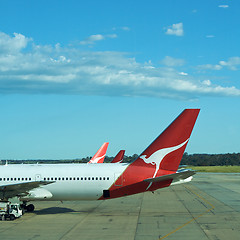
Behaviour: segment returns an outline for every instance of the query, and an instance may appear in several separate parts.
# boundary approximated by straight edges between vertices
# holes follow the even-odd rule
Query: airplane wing
[[[184,182],[184,180],[188,180],[186,179],[192,180],[190,179],[189,178],[196,173],[195,171],[191,170],[181,170],[183,171],[179,171],[173,174],[164,175],[159,177],[153,178],[149,178],[144,180],[144,181],[149,182],[159,182],[167,180],[172,180],[176,182],[180,182],[178,183]]]
[[[24,196],[28,195],[29,191],[35,188],[37,188],[41,186],[46,185],[53,183],[55,182],[53,181],[35,181],[31,182],[27,182],[14,184],[4,185],[0,186],[0,199],[6,199],[18,196]]]

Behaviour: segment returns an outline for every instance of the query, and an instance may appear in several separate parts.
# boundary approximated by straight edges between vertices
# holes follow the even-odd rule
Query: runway
[[[194,180],[190,183],[175,186],[159,190],[153,194],[149,192],[128,197],[104,201],[99,201],[49,202],[35,202],[36,211],[33,213],[27,213],[21,218],[14,221],[6,221],[0,222],[0,238],[3,239],[34,240],[47,239],[65,240],[76,239],[86,240],[91,239],[105,240],[109,239],[130,240],[141,240],[182,239],[200,240],[209,239],[219,240],[222,239],[239,239],[240,233],[240,174],[217,174],[199,173],[194,176]]]

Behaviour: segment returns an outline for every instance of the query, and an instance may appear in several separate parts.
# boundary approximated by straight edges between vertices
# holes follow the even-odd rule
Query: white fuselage
[[[39,187],[35,190],[45,191],[46,190],[50,192],[52,196],[44,200],[98,200],[103,194],[103,190],[107,190],[113,185],[115,181],[123,172],[127,168],[128,164],[125,163],[121,164],[104,163],[102,164],[33,164],[35,165],[27,164],[5,165],[0,166],[0,187],[2,186],[27,182],[40,181],[53,181],[53,183]],[[24,197],[24,200],[40,200],[37,198],[35,199],[31,197]]]

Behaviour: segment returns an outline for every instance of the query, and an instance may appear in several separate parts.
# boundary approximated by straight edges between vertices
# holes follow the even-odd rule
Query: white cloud
[[[130,28],[126,26],[120,28],[125,31],[130,31]]]
[[[84,52],[75,48],[61,48],[60,43],[54,46],[40,45],[35,45],[22,35],[15,35],[12,37],[5,34],[1,40],[0,51],[0,93],[8,94],[9,93],[37,93],[46,94],[50,93],[67,94],[101,95],[114,96],[144,96],[181,99],[194,99],[204,95],[215,96],[240,96],[240,90],[233,86],[227,87],[223,87],[215,84],[209,80],[202,81],[173,68],[183,62],[177,61],[170,66],[162,67],[153,66],[152,62],[140,63],[125,53],[117,52],[93,52],[95,51]],[[222,61],[220,66],[224,67],[228,67],[232,64],[237,64],[239,60],[236,56],[226,61]],[[93,37],[93,39],[101,39],[101,37]],[[17,41],[16,36],[21,36]],[[16,51],[11,51],[13,47]]]
[[[183,59],[179,59],[168,56],[166,56],[161,62],[163,65],[171,67],[176,66],[181,66],[185,64],[185,61]]]
[[[50,58],[51,61],[56,62],[68,62],[68,64],[71,60],[66,58],[65,56],[59,56],[58,59],[56,59]]]
[[[200,69],[217,70],[221,70],[225,67],[226,67],[231,70],[236,70],[238,69],[237,66],[240,65],[240,57],[231,57],[227,60],[229,61],[224,61],[222,60],[218,62],[220,63],[213,65],[215,64],[211,64],[199,65],[198,68]]]
[[[220,5],[217,7],[222,8],[228,8],[230,6],[228,5]]]
[[[17,33],[13,33],[14,37],[12,37],[2,32],[0,32],[0,53],[6,53],[4,52],[10,53],[14,53],[20,51],[26,47],[28,43],[29,42],[33,39],[29,38],[27,38],[21,34]]]
[[[184,34],[183,27],[183,23],[177,23],[175,24],[174,24],[167,29],[166,34],[169,35],[183,36]]]
[[[117,31],[115,30],[129,31],[131,30],[129,27],[125,26],[121,27],[113,27],[112,30]]]
[[[80,41],[80,45],[90,45],[94,44],[98,41],[100,41],[104,40],[108,38],[117,38],[117,34],[106,34],[108,35],[94,34],[96,35],[92,35],[85,39],[86,40]]]
[[[104,36],[100,34],[95,34],[97,35],[92,35],[87,38],[79,43],[82,45],[94,44],[96,41],[100,41],[104,39]]]
[[[110,38],[114,39],[112,38],[117,38],[117,34],[110,34],[106,35],[106,37]]]
[[[203,65],[199,65],[198,67],[199,69],[214,70],[221,70],[222,68],[222,66],[218,64],[212,65],[214,64],[205,64]]]
[[[205,85],[210,86],[211,85],[211,81],[209,80],[204,80],[202,83]]]
[[[189,73],[182,72],[178,73],[183,76],[187,76],[188,74]]]
[[[206,35],[206,38],[214,38],[216,36],[212,35]]]
[[[237,66],[240,65],[240,57],[232,57],[227,60],[229,61],[222,61],[218,62],[223,66],[226,66],[227,67],[231,70],[237,70]]]

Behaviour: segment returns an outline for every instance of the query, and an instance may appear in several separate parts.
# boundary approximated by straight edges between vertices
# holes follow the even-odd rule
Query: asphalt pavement
[[[112,200],[100,201],[49,202],[34,202],[36,209],[33,213],[26,213],[21,218],[14,221],[0,221],[0,239],[37,240],[61,240],[79,239],[84,240],[96,239],[101,240],[115,239],[122,240],[138,240],[185,239],[198,240],[212,239],[217,240],[234,240],[240,239],[240,174],[221,174],[199,173],[194,175],[194,179],[191,183],[183,184],[159,190],[154,193],[149,192]]]

